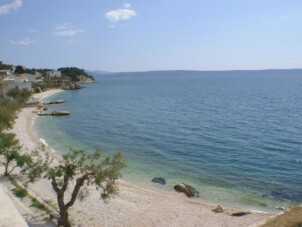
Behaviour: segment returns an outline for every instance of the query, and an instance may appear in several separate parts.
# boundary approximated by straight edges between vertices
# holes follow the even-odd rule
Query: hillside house
[[[56,78],[61,78],[62,76],[60,71],[46,71],[45,74],[45,78],[51,80],[49,79]]]

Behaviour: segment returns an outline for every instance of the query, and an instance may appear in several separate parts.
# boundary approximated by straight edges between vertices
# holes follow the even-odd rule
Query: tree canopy
[[[31,159],[28,155],[24,155],[20,154],[21,147],[17,138],[15,134],[4,131],[12,127],[16,116],[17,111],[22,107],[22,105],[25,101],[31,94],[27,89],[19,90],[19,88],[14,88],[8,92],[11,98],[5,98],[0,101],[0,155],[3,157],[1,161],[5,168],[5,176],[9,176],[10,173],[17,167],[23,167],[26,163],[31,161]],[[16,164],[11,169],[9,168],[12,163]]]
[[[19,65],[15,67],[15,69],[14,73],[19,74],[25,74],[23,73],[33,74],[33,76],[36,72],[36,70],[34,69],[27,69],[24,67]]]
[[[0,70],[13,70],[13,66],[12,65],[4,64],[1,60],[0,63]]]

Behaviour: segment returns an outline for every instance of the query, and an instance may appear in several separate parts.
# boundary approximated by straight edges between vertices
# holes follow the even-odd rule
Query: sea
[[[97,82],[92,84],[84,84],[85,88],[80,90],[62,92],[46,98],[45,100],[64,99],[65,103],[58,105],[50,105],[49,110],[68,110],[72,114],[62,117],[36,117],[35,122],[35,129],[42,141],[50,146],[55,153],[67,153],[71,149],[84,149],[88,152],[100,149],[107,155],[122,151],[128,167],[123,172],[123,179],[134,184],[149,188],[153,190],[173,192],[173,186],[181,182],[194,186],[200,193],[200,197],[193,200],[214,204],[263,211],[277,211],[282,207],[286,208],[302,202],[302,70],[263,70],[261,71],[164,71],[125,73],[115,73],[96,77]],[[151,180],[155,177],[162,177],[166,179],[167,185],[154,184]]]

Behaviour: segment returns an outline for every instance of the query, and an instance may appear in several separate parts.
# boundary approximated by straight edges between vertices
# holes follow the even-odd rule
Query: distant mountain
[[[302,77],[302,69],[265,69],[261,70],[216,70],[218,71],[212,70],[207,71],[187,70],[175,70],[153,71],[131,72],[123,72],[111,73],[112,76],[119,76],[138,75],[142,76],[146,75],[151,76],[164,75],[168,76],[169,75],[177,75],[179,76],[184,75],[182,76],[191,75],[301,75]]]
[[[112,73],[111,72],[99,70],[86,70],[84,71],[90,75],[94,76],[98,76],[108,74]]]

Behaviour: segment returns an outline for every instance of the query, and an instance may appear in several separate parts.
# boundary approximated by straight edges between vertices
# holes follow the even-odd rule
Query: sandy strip
[[[268,218],[272,214],[258,213],[254,213],[241,217],[232,217],[225,213],[220,213],[216,214],[211,211],[214,207],[189,198],[182,194],[174,192],[157,192],[121,181],[119,181],[120,194],[105,204],[100,198],[98,192],[92,189],[90,195],[82,202],[77,201],[70,211],[71,220],[78,226],[132,226],[130,227],[153,226],[174,227],[179,226],[183,227],[198,226],[214,227],[227,226],[233,227],[240,226],[257,226],[257,224]],[[35,108],[23,108],[20,112],[14,126],[13,131],[24,146],[24,151],[38,148],[42,145],[39,139],[34,133],[32,128]],[[29,189],[45,200],[57,201],[49,180],[42,180],[34,184],[29,184]],[[41,98],[62,91],[60,90],[52,90],[35,95],[35,98]],[[228,209],[227,212],[232,212],[232,209]]]

